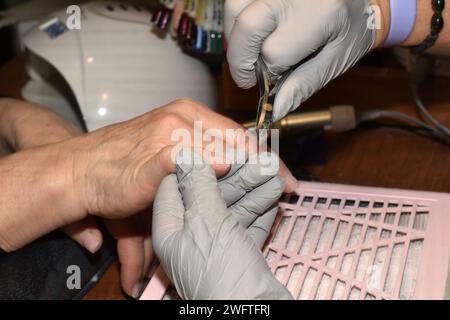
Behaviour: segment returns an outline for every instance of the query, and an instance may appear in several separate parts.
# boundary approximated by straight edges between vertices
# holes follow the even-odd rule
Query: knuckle
[[[240,2],[242,1],[230,0],[226,0],[224,5],[224,9],[227,14],[231,17],[235,17],[234,18],[240,13],[240,10],[242,6]]]
[[[247,34],[254,32],[259,29],[259,24],[260,26],[261,20],[259,19],[255,19],[255,18],[252,11],[248,10],[245,10],[239,14],[236,19],[236,28],[240,31],[238,32],[243,32]]]
[[[178,128],[183,126],[184,125],[184,121],[183,119],[178,113],[174,112],[168,112],[164,114],[164,115],[160,120],[160,125],[164,128]]]
[[[175,109],[177,111],[181,111],[182,110],[184,112],[188,111],[193,111],[198,110],[201,106],[199,103],[191,99],[187,98],[176,99],[172,104],[174,110]]]

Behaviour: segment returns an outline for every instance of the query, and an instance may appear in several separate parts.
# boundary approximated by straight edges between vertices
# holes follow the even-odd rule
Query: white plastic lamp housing
[[[217,94],[214,80],[208,66],[184,53],[170,37],[162,38],[151,32],[150,13],[144,8],[112,2],[93,2],[81,6],[81,30],[67,30],[52,38],[46,28],[54,24],[65,24],[69,16],[64,9],[51,15],[25,36],[24,42],[29,58],[26,66],[31,79],[23,91],[24,97],[35,101],[36,92],[52,92],[56,90],[41,89],[49,86],[53,71],[58,73],[67,83],[74,95],[87,129],[90,131],[109,124],[129,119],[179,98],[191,98],[213,108],[217,105]]]

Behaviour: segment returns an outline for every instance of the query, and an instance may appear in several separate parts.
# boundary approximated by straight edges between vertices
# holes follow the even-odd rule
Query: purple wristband
[[[412,31],[414,27],[416,19],[417,9],[417,0],[390,0],[390,6],[391,22],[389,34],[382,47],[387,47],[401,44],[408,38]]]

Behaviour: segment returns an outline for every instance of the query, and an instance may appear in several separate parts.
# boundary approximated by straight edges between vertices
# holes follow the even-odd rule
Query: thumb
[[[183,198],[183,202],[186,210],[186,222],[199,221],[204,221],[207,233],[211,234],[218,224],[224,217],[224,213],[227,209],[226,204],[221,194],[215,172],[212,167],[205,163],[201,155],[189,149],[184,149],[177,155],[177,170],[178,186]]]
[[[226,0],[224,6],[224,31],[226,39],[229,40],[230,35],[235,23],[237,18],[242,11],[252,2],[255,0]]]
[[[176,159],[180,151],[180,145],[168,145],[160,150],[160,151],[143,165],[137,177],[139,186],[144,186],[144,190],[149,190],[152,199],[155,197],[157,189],[164,178],[170,174],[176,172]],[[219,161],[214,163],[212,158],[212,167],[217,176],[222,176],[228,171],[230,166],[228,164],[224,164]]]
[[[166,251],[173,247],[167,242],[174,238],[172,237],[184,227],[184,216],[185,210],[183,204],[181,195],[178,189],[177,179],[175,175],[172,174],[163,179],[160,185],[153,205],[152,226],[152,236],[154,251],[159,258],[164,261],[167,256],[171,253]]]
[[[156,173],[160,177],[154,178],[154,183],[158,179],[162,180],[156,195],[153,208],[153,217],[152,230],[155,252],[161,258],[164,253],[161,248],[170,246],[164,245],[169,238],[184,227],[188,214],[186,211],[193,213],[201,213],[205,212],[206,208],[200,208],[203,204],[211,200],[216,201],[221,200],[219,191],[218,196],[214,197],[214,193],[210,194],[214,187],[218,190],[216,174],[213,168],[205,163],[200,155],[189,149],[181,149],[177,154],[173,161],[173,153],[178,149],[169,147],[161,151],[153,162],[153,170],[156,171],[160,170],[164,172]],[[177,175],[167,173],[171,171],[177,171]],[[161,162],[172,164],[166,167]]]
[[[156,196],[156,191],[164,177],[165,177],[171,173],[175,173],[175,165],[172,157],[172,153],[175,147],[176,146],[168,145],[160,150],[158,153],[145,162],[139,171],[139,174],[136,176],[138,185],[144,186],[143,190],[148,190],[151,194],[152,199]]]
[[[318,53],[315,57],[301,65],[295,70],[292,73],[286,80],[276,96],[274,106],[274,121],[278,121],[297,108],[315,93],[326,85],[330,81],[334,78],[332,74],[338,74],[342,73],[335,69],[339,68],[333,56],[334,53],[326,46],[323,50]]]

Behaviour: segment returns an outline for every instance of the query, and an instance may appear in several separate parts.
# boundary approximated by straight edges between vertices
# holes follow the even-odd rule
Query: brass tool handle
[[[342,105],[340,106],[333,106],[326,110],[308,112],[304,112],[292,114],[273,124],[273,129],[280,129],[283,134],[292,134],[303,130],[322,127],[333,132],[341,132],[350,130],[355,128],[357,124],[355,111],[353,106],[347,105]],[[255,120],[241,124],[248,129],[255,128],[256,125]]]

